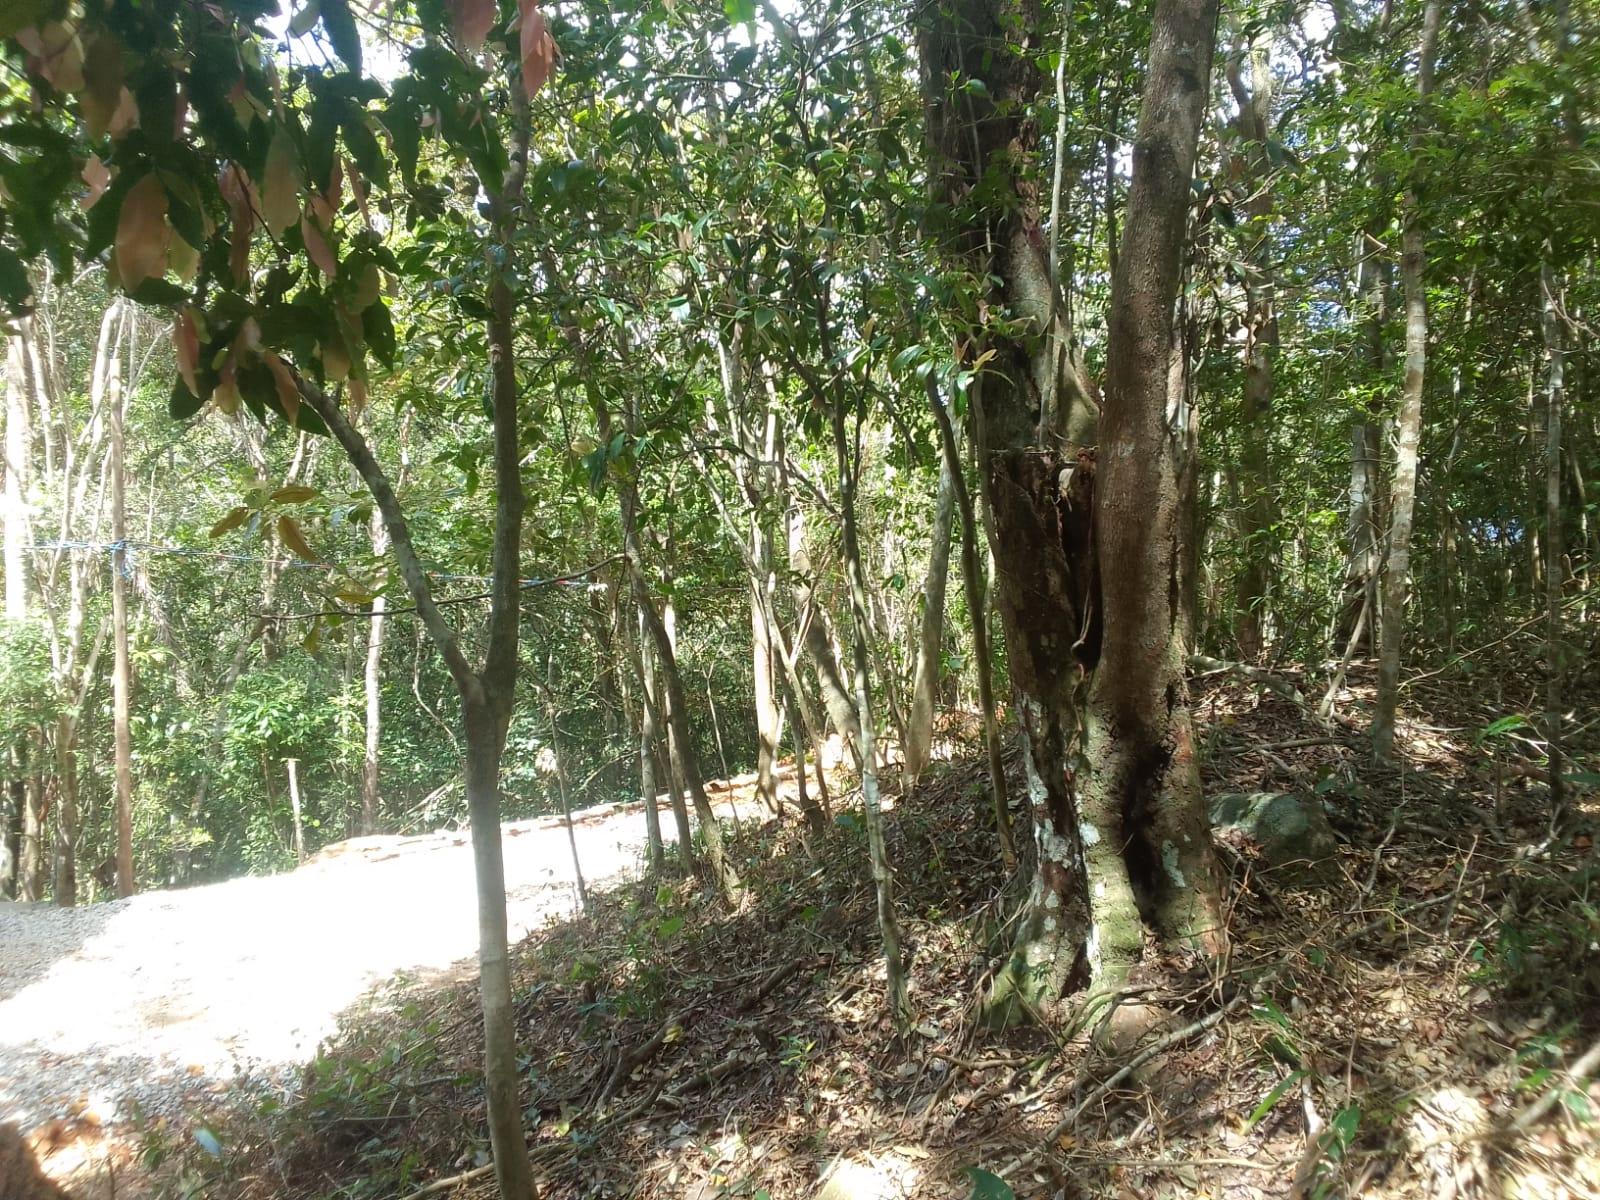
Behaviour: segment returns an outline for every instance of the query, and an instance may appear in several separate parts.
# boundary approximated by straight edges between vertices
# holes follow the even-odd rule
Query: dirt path
[[[178,1117],[192,1092],[236,1086],[241,1072],[267,1087],[310,1057],[343,1010],[378,982],[399,973],[438,971],[476,953],[476,911],[471,850],[463,833],[370,839],[342,843],[293,873],[141,895],[128,900],[69,910],[37,905],[0,904],[0,1121],[17,1121],[24,1130],[84,1110],[109,1126],[135,1115]],[[575,907],[569,847],[559,818],[506,824],[505,859],[512,940]],[[637,805],[588,814],[576,827],[582,866],[591,885],[618,878],[638,867],[645,838],[644,810]]]

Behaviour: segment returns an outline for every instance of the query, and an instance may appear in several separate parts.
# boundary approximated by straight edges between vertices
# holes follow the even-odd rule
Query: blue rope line
[[[327,571],[334,569],[331,563],[311,563],[293,558],[272,558],[123,539],[111,542],[64,540],[33,543],[28,549],[37,552],[72,550],[107,553],[114,556],[122,551],[122,573],[125,579],[131,576],[131,563],[136,553],[161,554],[243,564],[270,563],[281,567]],[[491,583],[493,576],[428,571],[429,576],[442,582]],[[581,580],[519,579],[519,587],[529,588],[559,584],[565,586],[586,586]]]

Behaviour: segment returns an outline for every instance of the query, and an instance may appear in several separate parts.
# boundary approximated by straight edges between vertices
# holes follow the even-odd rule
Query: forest
[[[0,1200],[105,1197],[971,1197],[1574,1197],[1600,1195],[1600,671],[1600,274],[1600,7],[1591,0],[619,0],[4,0],[0,5],[0,324],[6,337],[0,670]],[[327,1023],[281,1054],[242,1058],[299,995]],[[160,1041],[188,1021],[231,1046],[236,1069]]]

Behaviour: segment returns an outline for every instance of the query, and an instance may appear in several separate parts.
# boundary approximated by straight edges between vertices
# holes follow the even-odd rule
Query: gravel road
[[[292,873],[161,892],[75,909],[0,903],[0,1121],[17,1121],[24,1130],[70,1112],[88,1110],[108,1126],[127,1121],[135,1114],[177,1116],[193,1092],[235,1086],[241,1071],[267,1085],[309,1058],[346,1008],[379,982],[399,973],[446,969],[476,951],[476,909],[470,846],[464,833],[358,839],[343,843]],[[504,826],[509,918],[513,941],[576,906],[569,848],[558,818]],[[591,885],[618,878],[637,868],[645,838],[644,810],[637,805],[588,814],[575,826],[584,873]]]

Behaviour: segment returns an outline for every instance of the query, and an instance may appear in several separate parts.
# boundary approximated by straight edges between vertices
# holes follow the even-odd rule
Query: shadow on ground
[[[1019,885],[1002,872],[987,823],[982,763],[962,759],[937,770],[890,814],[890,840],[919,1025],[897,1040],[885,1019],[863,832],[848,816],[808,853],[791,822],[745,824],[735,840],[749,894],[737,912],[715,904],[694,880],[629,883],[596,896],[591,913],[532,934],[520,947],[517,987],[527,1122],[546,1196],[776,1197],[865,1196],[964,1196],[970,1166],[1001,1173],[1018,1196],[1582,1196],[1600,1190],[1585,1092],[1559,1069],[1596,1036],[1600,1003],[1591,834],[1545,844],[1544,790],[1523,773],[1510,786],[1472,737],[1488,717],[1444,709],[1412,721],[1403,773],[1374,771],[1354,734],[1317,728],[1294,703],[1222,680],[1196,698],[1210,790],[1299,790],[1322,797],[1340,841],[1338,877],[1322,884],[1260,870],[1247,851],[1231,855],[1231,958],[1212,973],[1157,960],[1138,979],[1167,1017],[1135,1072],[1036,1026],[991,1032],[978,1022],[975,1001],[1000,949]],[[217,1198],[489,1193],[474,990],[467,975],[431,986],[382,988],[346,1017],[343,1034],[308,1068],[293,1096],[210,1114],[221,1154],[183,1153],[167,1163],[164,1187],[198,1185]],[[1509,1122],[1551,1087],[1568,1093],[1545,1122],[1512,1136]]]

